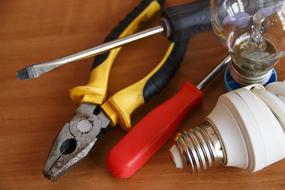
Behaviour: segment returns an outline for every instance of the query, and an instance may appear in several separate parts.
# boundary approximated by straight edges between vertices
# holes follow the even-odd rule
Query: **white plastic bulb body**
[[[211,13],[213,30],[223,44],[229,52],[233,61],[230,70],[232,76],[234,80],[244,86],[252,84],[266,84],[270,78],[274,67],[285,54],[285,0],[211,0]]]
[[[226,166],[235,167],[248,170],[252,172],[258,171],[276,162],[285,158],[285,82],[277,82],[269,85],[266,88],[261,85],[253,85],[236,90],[220,96],[216,106],[206,119],[206,122],[200,126],[180,132],[177,136],[174,144],[170,151],[171,158],[177,168],[189,168],[194,172],[198,172],[222,163]]]

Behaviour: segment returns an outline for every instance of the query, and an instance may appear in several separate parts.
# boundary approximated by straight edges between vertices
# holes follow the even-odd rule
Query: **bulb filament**
[[[265,16],[259,13],[255,13],[253,17],[253,22],[251,36],[251,40],[255,47],[259,49],[264,50],[266,49],[266,41],[263,36],[265,32],[265,28],[264,26],[266,18]]]

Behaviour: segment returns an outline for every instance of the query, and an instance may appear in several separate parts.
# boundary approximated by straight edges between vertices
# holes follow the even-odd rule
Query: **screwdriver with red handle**
[[[148,114],[127,134],[112,148],[107,157],[107,165],[109,170],[115,177],[122,178],[128,178],[135,174],[175,133],[180,124],[183,120],[187,113],[199,105],[203,98],[203,93],[201,90],[205,88],[231,61],[230,57],[228,56],[217,66],[196,86],[195,86],[189,82],[185,82],[177,94],[156,108]]]

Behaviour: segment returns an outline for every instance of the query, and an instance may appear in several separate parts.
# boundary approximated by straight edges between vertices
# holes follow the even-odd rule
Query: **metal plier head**
[[[88,104],[84,103],[79,106],[73,119],[68,123],[66,123],[56,138],[52,147],[49,154],[44,171],[45,176],[52,180],[55,180],[62,175],[69,169],[85,157],[90,151],[96,142],[101,131],[109,126],[110,121],[103,111],[101,111],[99,106],[92,104]]]

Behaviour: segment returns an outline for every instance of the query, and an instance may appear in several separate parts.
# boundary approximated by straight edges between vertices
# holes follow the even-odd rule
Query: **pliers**
[[[132,126],[131,117],[133,111],[150,100],[154,96],[159,93],[162,89],[174,75],[182,60],[188,45],[188,40],[177,42],[171,42],[165,55],[161,61],[149,74],[139,81],[132,85],[120,91],[110,98],[106,100],[107,89],[109,76],[112,65],[122,48],[114,49],[101,55],[95,57],[88,84],[71,89],[70,96],[73,101],[80,104],[75,115],[70,122],[66,123],[57,136],[50,150],[44,171],[45,176],[52,180],[55,180],[62,175],[69,169],[81,160],[87,155],[108,126],[114,126],[119,125],[125,130],[130,130]],[[144,23],[153,17],[161,8],[165,0],[143,0],[117,27],[113,29],[111,33],[106,37],[105,42],[127,36],[133,33]]]

